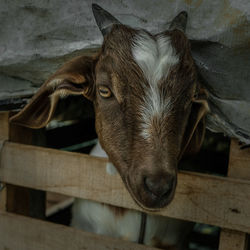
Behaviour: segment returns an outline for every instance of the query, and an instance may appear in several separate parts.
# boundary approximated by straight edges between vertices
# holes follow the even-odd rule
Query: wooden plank
[[[7,211],[12,212],[23,215],[29,215],[30,202],[29,195],[29,191],[27,188],[23,187],[14,186],[14,185],[7,184]]]
[[[233,230],[225,229],[223,229],[220,234],[220,239],[219,250],[244,250],[248,249],[246,248],[247,240],[246,233],[241,232]]]
[[[237,140],[231,140],[230,151],[229,163],[228,170],[228,176],[231,177],[242,179],[250,180],[250,149],[242,150],[241,150]],[[220,237],[219,250],[243,250],[247,249],[248,241],[248,235],[245,233],[234,230],[232,230],[222,229],[221,232]]]
[[[228,174],[229,176],[233,176],[236,178],[244,179],[246,180],[250,180],[250,148],[245,149],[241,150],[237,140],[232,140],[231,143],[230,153],[229,164],[230,168],[229,166]]]
[[[74,198],[70,197],[60,194],[48,192],[46,194],[46,217],[50,216],[67,207],[73,204]]]
[[[9,113],[7,112],[0,112],[0,140],[4,140],[8,139],[8,130],[9,132],[8,125]]]
[[[146,246],[133,243],[112,238],[93,234],[69,227],[38,220],[8,213],[0,213],[0,250],[35,250],[40,249],[53,250],[57,249],[72,250],[86,249],[91,250],[115,250],[113,249],[122,250],[155,250],[158,248],[146,247]]]
[[[0,153],[2,148],[2,147],[5,141],[8,140],[9,134],[9,125],[8,127],[9,113],[7,112],[0,112]],[[6,209],[7,194],[6,193],[6,185],[3,183],[1,183],[1,178],[0,180],[0,211],[5,211]],[[1,154],[0,156],[1,158]]]
[[[14,186],[16,185],[7,184],[7,205],[6,207],[8,212],[14,212],[23,215],[28,215],[37,218],[45,218],[45,198],[46,196],[44,191],[40,191],[24,187]],[[12,124],[10,124],[9,129],[9,136],[10,141],[15,142],[19,142],[25,144],[33,144],[37,145],[41,144],[40,139],[41,130],[35,130],[28,128]]]
[[[106,174],[106,166],[107,160],[77,153],[72,153],[51,149],[18,144],[14,143],[6,143],[3,148],[1,165],[0,170],[0,178],[6,182],[22,186],[31,187],[37,189],[54,192],[76,197],[94,200],[110,204],[133,209],[142,210],[132,199],[121,180],[120,176],[113,176]],[[178,183],[175,198],[171,204],[157,213],[163,215],[186,220],[199,222],[237,230],[245,232],[250,232],[250,217],[248,216],[250,209],[250,203],[248,202],[250,198],[250,182],[236,179],[199,174],[180,172],[178,176]]]
[[[0,211],[5,211],[6,209],[6,197],[7,199],[6,187],[5,185],[0,183]]]
[[[0,112],[0,151],[2,145],[5,140],[8,140],[9,132],[9,124],[8,126],[9,113],[7,112]]]

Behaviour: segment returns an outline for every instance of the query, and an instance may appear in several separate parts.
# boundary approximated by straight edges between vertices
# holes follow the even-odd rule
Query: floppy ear
[[[89,99],[89,100],[93,100],[94,96],[94,68],[96,60],[95,58],[83,56],[80,56],[66,63],[54,74],[45,82],[27,105],[17,114],[10,119],[10,122],[24,126],[32,128],[40,128],[46,126],[52,118],[54,112],[59,99],[69,95],[82,95]]]
[[[203,142],[206,127],[205,120],[205,116],[209,110],[208,104],[207,101],[207,96],[206,92],[202,89],[200,92],[200,96],[196,99],[192,100],[192,108],[184,135],[182,145],[182,151],[180,155],[180,158],[183,154],[188,155],[193,154],[198,152]]]

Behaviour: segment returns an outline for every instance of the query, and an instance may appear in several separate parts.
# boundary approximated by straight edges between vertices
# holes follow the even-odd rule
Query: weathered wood
[[[250,180],[250,148],[242,149],[240,147],[237,140],[232,140],[231,145],[230,151],[229,166],[228,175],[237,178],[248,180]]]
[[[29,215],[30,202],[29,201],[29,189],[28,189],[24,187],[20,187],[8,184],[7,185],[7,211],[12,212],[23,215]]]
[[[9,134],[9,124],[8,126],[9,113],[7,112],[0,112],[0,151],[2,145],[5,140],[8,140]]]
[[[0,178],[6,182],[27,187],[64,194],[81,198],[90,199],[123,207],[141,210],[132,199],[121,180],[120,176],[109,176],[105,171],[107,160],[76,153],[65,152],[46,148],[24,145],[13,143],[6,143],[3,148],[2,153],[2,158],[0,170]],[[245,232],[250,232],[250,219],[248,216],[250,209],[250,205],[248,201],[250,197],[250,182],[236,179],[199,174],[180,172],[178,176],[178,184],[175,198],[171,204],[161,211],[156,213],[159,214],[176,218],[199,222],[237,230]]]
[[[0,153],[2,148],[2,147],[5,141],[8,140],[9,134],[9,128],[8,124],[9,114],[8,112],[0,112]],[[6,185],[3,183],[1,183],[1,178],[0,180],[0,211],[5,211],[6,209],[7,194],[6,193]],[[1,158],[1,154],[0,156]]]
[[[23,215],[27,215],[36,218],[45,218],[45,192],[32,189],[25,187],[21,187],[9,184],[7,186],[7,211],[17,213]],[[20,142],[24,144],[41,144],[38,141],[40,131],[35,131],[31,129],[24,127],[16,125],[10,124],[9,127],[9,139],[13,142]],[[21,167],[23,166],[18,166]]]
[[[223,229],[220,234],[220,241],[219,250],[246,250],[247,240],[246,233],[241,232],[233,230],[225,229]]]
[[[236,140],[231,140],[228,170],[228,176],[231,177],[242,179],[250,180],[250,150],[241,150],[239,145]],[[233,230],[222,229],[221,232],[220,237],[219,250],[246,250],[248,245],[248,235],[245,233]]]
[[[129,250],[127,249],[136,250],[156,250],[156,248],[148,247],[141,245],[108,237],[97,235],[79,230],[73,228],[25,217],[18,215],[7,213],[0,213],[0,250],[35,250],[40,249],[53,250],[57,249],[72,250],[86,249],[91,250],[115,250],[113,249],[122,250]]]
[[[62,209],[63,209],[69,206],[73,203],[74,199],[75,198],[70,197],[60,194],[48,192],[46,194],[46,217],[50,216],[54,214]]]
[[[6,187],[5,185],[0,183],[0,211],[5,211],[6,209],[6,202],[7,198],[6,200],[7,196],[6,191]]]

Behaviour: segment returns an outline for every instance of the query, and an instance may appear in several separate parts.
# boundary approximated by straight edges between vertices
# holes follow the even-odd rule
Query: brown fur
[[[167,78],[161,82],[161,87],[166,98],[170,95],[174,101],[174,109],[162,120],[155,120],[150,128],[154,136],[148,142],[140,134],[140,108],[148,83],[139,67],[134,60],[131,51],[131,45],[133,38],[138,31],[123,25],[114,25],[112,30],[105,38],[100,54],[95,57],[78,57],[67,63],[52,76],[35,96],[27,107],[11,120],[17,123],[36,128],[46,125],[52,117],[57,102],[59,90],[63,89],[69,94],[81,94],[94,102],[96,121],[96,129],[101,145],[107,153],[111,161],[117,168],[126,186],[137,203],[147,209],[158,209],[164,207],[173,199],[177,178],[177,166],[179,160],[189,145],[200,147],[203,137],[205,128],[203,119],[205,112],[201,100],[197,101],[194,97],[200,90],[194,62],[191,56],[189,42],[183,33],[178,30],[168,31],[164,33],[171,37],[172,44],[175,48],[180,59],[179,63],[172,68]],[[145,188],[145,180],[148,176],[161,184],[163,177],[167,180],[173,177],[174,181],[171,192],[167,195],[161,197],[157,197]],[[112,91],[113,96],[109,98],[104,98],[99,95],[98,90],[99,85],[107,87]],[[55,87],[50,85],[55,79],[60,80]]]

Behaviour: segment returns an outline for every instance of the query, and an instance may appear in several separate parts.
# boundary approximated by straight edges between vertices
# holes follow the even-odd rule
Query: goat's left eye
[[[198,99],[199,95],[200,94],[196,92],[193,97],[194,100]]]
[[[108,87],[104,86],[100,86],[98,90],[99,90],[99,92],[100,96],[104,98],[108,98],[112,96],[112,92],[111,91]]]

